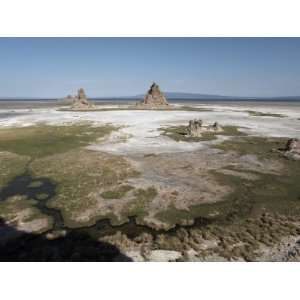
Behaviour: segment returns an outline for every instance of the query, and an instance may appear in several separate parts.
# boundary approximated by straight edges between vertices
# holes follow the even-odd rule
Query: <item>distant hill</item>
[[[172,99],[226,99],[239,98],[241,97],[226,96],[210,94],[191,93],[177,92],[164,92],[164,94],[167,98]],[[134,96],[134,98],[143,98],[144,96],[145,95],[142,94]]]
[[[254,100],[275,101],[284,100],[293,101],[300,101],[300,96],[291,96],[269,97],[261,97],[231,96],[227,96],[212,94],[191,93],[177,92],[164,92],[165,96],[169,99],[183,99],[187,100],[191,99],[204,100]],[[141,99],[145,96],[141,94],[142,95],[137,95],[132,98],[136,99]]]
[[[163,94],[165,94],[167,98],[174,99],[223,99],[238,98],[236,97],[230,96],[226,96],[210,94],[191,93],[175,92],[167,92]]]
[[[272,100],[283,100],[296,101],[300,101],[300,96],[282,96],[280,97],[273,97],[263,98],[261,99]],[[258,99],[260,99],[259,97]]]

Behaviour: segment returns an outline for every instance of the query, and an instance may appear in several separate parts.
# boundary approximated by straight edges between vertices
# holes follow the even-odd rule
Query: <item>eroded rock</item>
[[[285,148],[284,151],[285,152],[284,155],[293,159],[299,160],[300,158],[300,140],[296,138],[292,138],[288,140]]]
[[[78,95],[73,97],[72,109],[86,110],[87,109],[94,109],[95,107],[95,105],[90,102],[87,98],[87,97],[83,88],[80,88],[77,93],[77,94]]]
[[[190,120],[187,129],[187,135],[193,137],[201,137],[203,132],[222,132],[223,130],[223,129],[216,121],[214,124],[206,126],[203,125],[203,121],[200,119],[193,119],[195,120]]]
[[[189,121],[189,124],[187,128],[187,132],[189,136],[195,137],[199,137],[201,136],[203,131],[202,126],[203,123],[201,119],[194,119]]]
[[[288,140],[286,146],[285,151],[287,151],[300,154],[300,140],[295,138],[293,138]]]
[[[143,101],[140,102],[136,104],[137,107],[144,108],[158,108],[162,107],[164,108],[169,106],[169,103],[168,103],[166,98],[162,92],[160,90],[159,86],[155,83],[153,83],[147,93]]]

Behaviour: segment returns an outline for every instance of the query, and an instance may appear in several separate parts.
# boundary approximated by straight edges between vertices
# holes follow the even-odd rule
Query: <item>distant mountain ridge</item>
[[[300,94],[299,96],[295,96],[265,97],[260,97],[238,96],[228,96],[213,94],[190,93],[181,92],[164,92],[164,95],[169,99],[188,99],[209,100],[223,100],[221,99],[227,100],[231,99],[236,100],[238,99],[243,100],[260,100],[258,99],[267,100],[278,100],[282,99],[287,100],[300,100]],[[140,99],[144,97],[144,95],[140,94],[142,95],[138,95],[134,96],[134,99]]]
[[[224,99],[235,98],[239,98],[241,97],[226,96],[211,94],[192,93],[180,92],[164,92],[164,94],[167,98],[174,99]]]

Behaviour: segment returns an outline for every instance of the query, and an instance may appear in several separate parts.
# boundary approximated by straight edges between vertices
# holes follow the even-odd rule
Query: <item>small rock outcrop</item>
[[[220,123],[216,122],[212,125],[212,129],[216,132],[220,132],[224,130],[223,129],[219,124]]]
[[[85,92],[83,88],[80,88],[78,91],[77,96],[76,96],[73,98],[72,109],[78,109],[80,110],[91,109],[95,108],[94,104],[93,104],[89,101],[88,100],[86,96]]]
[[[194,119],[189,121],[189,124],[187,128],[187,134],[188,136],[197,137],[201,137],[203,130],[202,125],[203,123],[201,119]]]
[[[187,128],[187,135],[193,137],[201,137],[203,132],[222,132],[223,130],[221,126],[216,122],[214,124],[206,126],[203,125],[203,121],[200,119],[193,119],[195,120],[190,120],[188,125]]]
[[[294,153],[300,154],[300,140],[296,138],[292,138],[288,140],[286,146],[285,151],[291,152]]]
[[[143,101],[137,103],[136,106],[142,108],[161,108],[159,107],[165,108],[169,106],[169,103],[168,103],[166,98],[162,92],[160,90],[159,86],[155,83],[153,83],[145,96],[144,100],[141,100]]]
[[[291,158],[298,160],[300,159],[300,140],[296,138],[292,138],[288,140],[284,150],[284,155]]]

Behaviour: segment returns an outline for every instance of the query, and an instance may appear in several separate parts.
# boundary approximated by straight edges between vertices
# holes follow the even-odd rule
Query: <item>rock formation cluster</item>
[[[78,95],[73,98],[72,109],[90,109],[94,108],[94,105],[89,101],[88,100],[86,96],[85,92],[83,88],[80,88],[77,93],[77,94]]]
[[[203,121],[200,119],[189,120],[189,124],[187,127],[187,135],[193,137],[201,137],[203,132],[222,132],[223,130],[221,126],[216,122],[214,124],[206,126],[203,126]]]
[[[286,145],[286,149],[284,150],[291,152],[300,154],[300,140],[295,138],[291,138],[293,139],[289,139]]]
[[[136,104],[138,107],[145,108],[157,108],[162,107],[164,108],[169,106],[169,103],[168,103],[166,98],[162,92],[161,91],[159,87],[156,83],[153,83],[145,96],[144,100]]]
[[[88,100],[84,90],[83,88],[80,88],[75,96],[70,95],[58,100],[62,102],[60,103],[71,105],[71,109],[78,110],[83,110],[94,109],[95,107],[95,105]]]
[[[201,136],[202,132],[203,132],[202,127],[202,120],[200,119],[193,119],[195,120],[190,120],[187,129],[188,136],[197,137]]]
[[[300,140],[296,138],[292,138],[288,140],[286,146],[284,150],[285,152],[285,156],[290,157],[294,159],[300,159]]]

